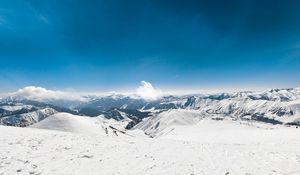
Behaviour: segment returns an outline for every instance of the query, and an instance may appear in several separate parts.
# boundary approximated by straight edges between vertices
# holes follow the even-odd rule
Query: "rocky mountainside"
[[[37,108],[24,105],[23,107],[21,106],[1,106],[1,108],[3,112],[2,116],[0,118],[0,123],[1,125],[14,126],[25,127],[31,125],[40,121],[58,112],[51,108],[49,108],[37,109]],[[14,110],[16,111],[11,111]]]

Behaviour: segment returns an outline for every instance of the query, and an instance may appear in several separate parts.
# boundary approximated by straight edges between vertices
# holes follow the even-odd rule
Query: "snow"
[[[225,143],[230,144],[234,143],[237,144],[253,144],[270,143],[275,142],[279,144],[288,143],[299,143],[300,139],[299,136],[300,132],[294,127],[287,127],[279,125],[271,125],[241,121],[239,122],[228,120],[216,121],[205,119],[194,125],[173,125],[164,130],[169,130],[162,135],[157,136],[157,138],[162,139],[172,139],[177,140],[192,141],[204,143],[217,143],[221,144]]]
[[[250,174],[254,175],[265,174],[300,174],[300,130],[293,127],[280,127],[271,129],[242,125],[228,121],[214,121],[204,120],[195,125],[172,125],[176,129],[155,139],[140,137],[116,137],[99,133],[95,134],[80,130],[65,132],[70,129],[59,131],[31,128],[20,128],[0,126],[0,133],[6,133],[0,135],[0,174],[55,174],[129,174],[133,175],[148,174],[205,174],[209,175],[230,174]],[[74,119],[81,122],[73,121],[70,125],[77,128],[86,129],[95,126],[83,117]],[[58,127],[49,119],[55,120],[62,116],[61,121],[70,120],[70,116],[59,114],[43,120],[53,127]]]
[[[153,103],[153,108],[140,110],[153,112],[151,117],[144,118],[142,122],[135,126],[133,130],[125,130],[124,128],[131,120],[125,112],[119,111],[124,120],[118,121],[112,118],[108,119],[103,116],[93,117],[81,116],[58,112],[50,108],[40,109],[36,111],[9,116],[13,122],[21,122],[19,126],[32,126],[24,128],[0,126],[0,174],[47,174],[51,175],[70,174],[128,174],[132,175],[149,174],[159,174],[218,175],[223,174],[232,175],[300,174],[300,130],[293,126],[288,127],[284,124],[293,121],[300,124],[300,88],[295,89],[277,89],[256,93],[251,92],[227,93],[212,96],[206,95],[179,98],[167,97]],[[254,114],[263,114],[264,117],[273,118],[284,123],[283,125],[274,125],[252,119]],[[155,107],[156,103],[167,106],[171,103],[182,109],[165,108]],[[18,110],[18,106],[4,106],[0,107],[8,112]],[[127,108],[130,104],[122,104],[122,108]],[[58,93],[45,91],[51,95]],[[40,89],[44,93],[44,89]]]
[[[94,117],[90,117],[73,115],[68,113],[59,113],[52,115],[38,123],[32,125],[29,127],[34,128],[45,129],[62,131],[69,132],[85,134],[94,135],[104,135],[110,134],[108,135],[116,136],[116,135],[110,127],[111,126],[112,126],[117,129],[122,130],[121,127],[115,126],[118,124],[116,123],[112,123],[112,121],[110,120],[106,120],[102,118]],[[120,135],[124,136],[124,134],[118,134],[119,137]],[[106,129],[108,133],[106,134]]]
[[[160,134],[164,134],[166,128],[168,128],[174,125],[191,125],[195,124],[201,120],[201,114],[199,111],[195,110],[189,110],[178,109],[174,110],[170,110],[160,113],[157,115],[149,118],[143,122],[134,127],[138,129],[144,130],[146,134],[152,137],[153,137]]]
[[[49,116],[54,114],[58,112],[51,108],[43,108],[45,109],[40,109],[32,112],[24,113],[17,115],[6,116],[1,118],[0,119],[0,124],[3,124],[13,126],[19,126],[23,127],[28,126],[35,123],[40,121],[48,117]]]

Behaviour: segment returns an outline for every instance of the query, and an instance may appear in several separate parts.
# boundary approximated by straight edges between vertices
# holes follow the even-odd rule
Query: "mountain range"
[[[125,174],[226,174],[299,174],[300,156],[299,148],[300,144],[299,130],[300,120],[300,89],[273,89],[261,92],[245,92],[206,94],[154,96],[145,96],[117,94],[103,95],[85,95],[50,91],[39,88],[29,88],[31,92],[22,90],[17,93],[4,94],[0,100],[0,130],[1,134],[0,141],[0,174]]]
[[[52,99],[33,99],[31,94],[26,96],[22,96],[14,94],[8,94],[0,99],[0,124],[3,125],[25,127],[30,126],[58,113],[65,113],[78,116],[83,116],[101,118],[105,120],[114,121],[120,124],[124,130],[139,128],[143,130],[149,136],[154,137],[173,124],[180,125],[191,125],[196,124],[203,119],[219,120],[230,120],[240,122],[255,122],[274,125],[280,125],[289,126],[293,125],[300,126],[300,88],[290,88],[288,89],[272,89],[261,92],[257,92],[247,91],[231,93],[202,94],[194,95],[173,95],[163,96],[154,100],[145,99],[135,96],[130,95],[114,94],[105,96],[89,95],[77,95],[81,98],[68,98],[68,97]]]

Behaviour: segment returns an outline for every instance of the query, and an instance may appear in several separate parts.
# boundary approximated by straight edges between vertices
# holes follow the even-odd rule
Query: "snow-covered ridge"
[[[43,109],[36,110],[32,112],[23,113],[19,114],[15,114],[6,116],[0,118],[0,124],[3,125],[14,126],[25,127],[31,125],[40,121],[58,112],[51,108],[45,108]]]
[[[17,122],[14,126],[26,126],[29,124],[26,120],[25,124],[20,124],[21,119],[16,120],[15,114],[23,114],[46,108],[51,108],[59,112],[66,112],[72,114],[88,116],[101,116],[108,119],[112,118],[123,123],[127,129],[131,128],[147,117],[154,117],[166,111],[180,109],[188,111],[196,111],[199,118],[211,117],[217,115],[220,117],[230,118],[234,120],[252,120],[262,122],[267,122],[273,124],[281,124],[292,123],[298,119],[300,106],[300,87],[293,89],[273,89],[261,92],[255,92],[247,91],[232,93],[204,94],[196,95],[172,96],[163,96],[157,99],[152,100],[139,98],[126,95],[114,94],[107,96],[85,96],[86,101],[75,101],[64,99],[68,97],[62,95],[62,99],[55,98],[51,100],[47,99],[43,101],[35,101],[27,97],[36,97],[31,95],[26,91],[26,96],[16,98],[13,96],[9,96],[0,100],[0,115],[3,121],[3,117],[13,116],[9,123],[1,122],[4,124],[13,125],[13,121]],[[39,93],[46,91],[49,97],[54,94],[56,98],[57,93],[39,89]],[[38,96],[42,96],[40,93]]]

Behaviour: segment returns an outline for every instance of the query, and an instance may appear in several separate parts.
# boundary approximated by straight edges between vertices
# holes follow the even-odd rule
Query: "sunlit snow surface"
[[[78,118],[63,113],[52,116],[33,126],[37,128],[21,128],[0,126],[0,174],[80,174],[135,174],[139,175],[144,174],[195,174],[219,175],[225,174],[251,175],[263,174],[300,174],[300,130],[293,127],[287,127],[242,123],[230,121],[223,121],[203,120],[191,125],[182,125],[174,124],[167,126],[168,131],[152,139],[143,136],[140,130],[128,131],[127,135],[106,134],[102,128],[111,125],[110,121],[102,121],[96,118]],[[57,129],[65,131],[55,131],[51,129]]]

